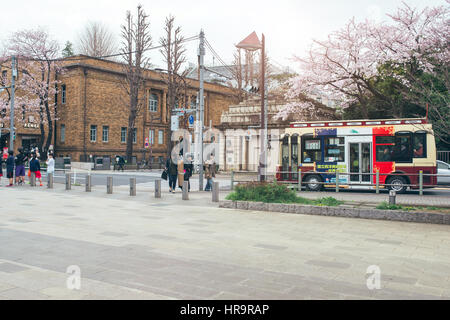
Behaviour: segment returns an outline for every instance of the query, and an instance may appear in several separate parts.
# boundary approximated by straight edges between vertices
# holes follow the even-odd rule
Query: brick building
[[[55,123],[56,127],[56,134],[54,138],[54,146],[56,156],[70,157],[72,161],[93,161],[97,158],[108,158],[113,159],[116,154],[125,156],[128,119],[128,111],[127,106],[129,98],[123,83],[124,75],[122,64],[115,62],[79,55],[65,60],[66,73],[61,77],[61,85],[58,98],[58,119]],[[157,164],[164,160],[167,154],[167,130],[170,130],[170,121],[166,106],[167,85],[163,81],[164,74],[151,70],[146,70],[144,74],[145,80],[145,88],[142,99],[144,102],[136,120],[133,151],[133,162],[140,161],[144,158]],[[205,126],[211,122],[213,126],[219,125],[222,111],[227,110],[229,105],[237,102],[232,89],[224,86],[205,82]],[[188,106],[194,108],[199,84],[198,80],[188,79],[186,89]],[[150,148],[144,149],[145,138],[149,138]]]

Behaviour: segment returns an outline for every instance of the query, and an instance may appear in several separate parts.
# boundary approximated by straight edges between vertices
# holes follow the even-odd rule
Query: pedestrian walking
[[[1,179],[3,176],[3,162],[4,162],[2,157],[0,157],[0,187],[1,185]]]
[[[125,161],[123,157],[121,156],[119,156],[119,167],[118,171],[122,170],[123,173],[124,171],[124,167]]]
[[[188,193],[190,190],[190,177],[191,177],[193,173],[193,169],[192,156],[189,154],[186,159],[185,163],[184,164],[184,181],[187,181],[188,183]]]
[[[38,181],[39,179],[40,186],[43,186],[41,177],[40,168],[40,163],[35,152],[32,155],[32,159],[30,162],[30,172],[35,174],[35,177]]]
[[[7,177],[9,180],[9,185],[7,185],[7,187],[11,187],[13,186],[14,174],[14,168],[15,162],[14,153],[11,149],[8,153],[9,155],[6,161]]]
[[[171,157],[169,155],[169,157],[166,161],[166,165],[165,170],[167,171],[169,178],[169,191],[175,193],[176,188],[177,172],[177,164],[176,164],[173,162]]]
[[[15,181],[17,185],[21,185],[25,183],[25,164],[27,160],[28,162],[28,155],[24,153],[23,148],[19,148],[18,150],[19,152],[17,156],[15,158]]]
[[[205,188],[205,191],[211,191],[212,189],[212,185],[213,179],[215,176],[215,165],[214,156],[211,154],[209,159],[205,161],[205,177],[207,181]]]

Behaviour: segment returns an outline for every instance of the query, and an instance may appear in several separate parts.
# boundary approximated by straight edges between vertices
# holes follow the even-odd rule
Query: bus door
[[[358,174],[352,174],[350,177],[350,181],[353,183],[358,183],[367,184],[371,183],[372,179],[371,174],[370,176],[372,166],[371,147],[371,143],[365,142],[359,142],[355,143],[349,143],[349,161],[350,173],[360,173]]]

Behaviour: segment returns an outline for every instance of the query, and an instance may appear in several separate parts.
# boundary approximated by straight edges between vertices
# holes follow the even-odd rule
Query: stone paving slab
[[[0,196],[7,191],[9,202],[0,202],[0,243],[0,299],[168,299],[431,299],[449,299],[450,288],[448,244],[450,228],[444,225],[420,224],[280,213],[223,209],[216,206],[205,206],[206,200],[194,193],[189,204],[181,200],[181,194],[169,195],[164,193],[162,199],[155,199],[144,193],[132,199],[125,192],[111,195],[87,194],[81,188],[67,192],[61,188],[52,189],[0,189]],[[78,265],[81,271],[81,291],[66,289],[67,266]],[[367,269],[371,265],[378,265],[381,270],[381,290],[369,290],[366,285]],[[31,208],[19,205],[24,197],[35,205]],[[24,219],[34,221],[29,223],[9,223],[13,219]],[[81,220],[69,220],[63,213]]]

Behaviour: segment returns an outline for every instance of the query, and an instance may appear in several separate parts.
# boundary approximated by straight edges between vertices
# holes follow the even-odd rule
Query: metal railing
[[[444,161],[442,162],[450,163],[450,151],[437,151],[437,160]]]
[[[267,181],[275,181],[279,183],[290,184],[289,188],[294,188],[299,192],[304,185],[313,184],[334,187],[337,193],[341,187],[350,186],[356,186],[375,187],[376,193],[380,193],[380,188],[387,188],[393,186],[400,186],[397,184],[381,183],[380,176],[390,176],[388,177],[399,176],[410,180],[406,177],[418,177],[418,183],[406,183],[400,184],[405,187],[417,188],[420,195],[423,195],[423,189],[436,187],[445,188],[450,188],[450,185],[442,184],[437,185],[424,183],[424,177],[430,177],[430,181],[432,176],[446,177],[450,177],[450,175],[434,174],[427,174],[420,170],[418,174],[386,173],[374,172],[376,173],[359,173],[339,172],[335,173],[329,172],[308,171],[304,172],[300,169],[297,171],[281,171],[274,173],[268,173],[269,177],[273,176],[273,179],[267,179]],[[239,172],[231,171],[231,189],[233,190],[235,182],[236,183],[244,184],[258,181],[258,172]],[[305,176],[316,175],[321,177],[325,174],[329,176],[334,175],[336,181],[323,181],[305,182],[304,180]],[[339,179],[341,175],[352,176],[367,176],[372,177],[367,181],[343,181]],[[294,179],[286,180],[276,180],[276,174],[287,174],[295,177]],[[238,173],[245,176],[254,176],[254,179],[239,180],[235,178]],[[302,180],[298,178],[302,176]]]

